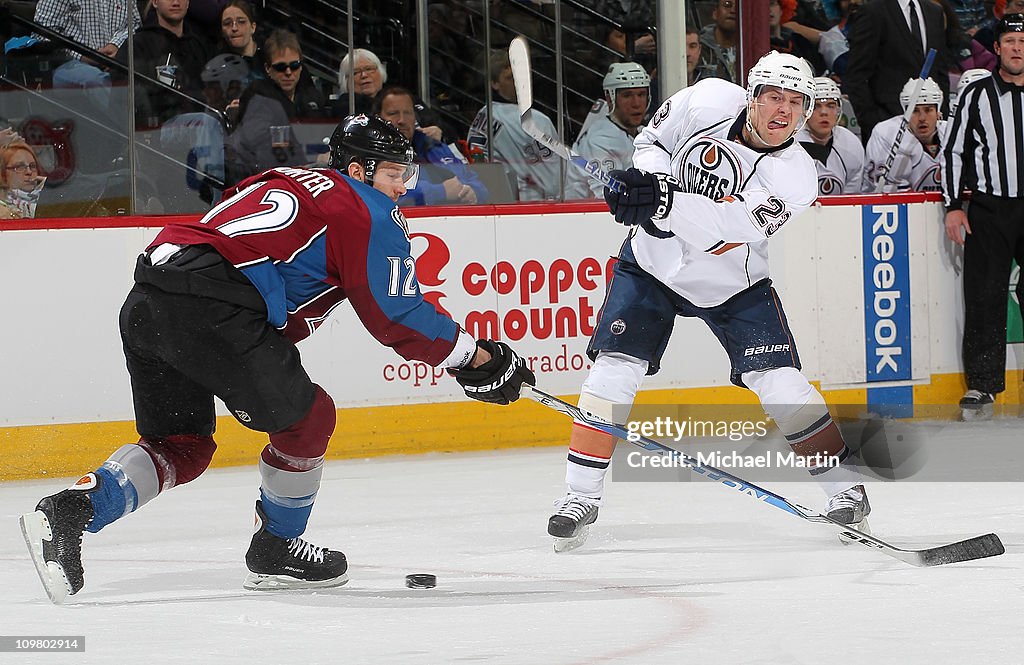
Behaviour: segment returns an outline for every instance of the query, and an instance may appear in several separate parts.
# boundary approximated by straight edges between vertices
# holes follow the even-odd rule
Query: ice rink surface
[[[916,568],[860,546],[842,546],[829,528],[807,523],[712,483],[610,483],[600,518],[584,548],[556,556],[544,531],[552,500],[563,492],[564,448],[330,462],[306,536],[314,543],[341,549],[349,556],[351,581],[342,588],[312,592],[244,592],[241,585],[259,479],[256,467],[211,471],[84,541],[85,589],[60,608],[47,600],[23,544],[16,517],[71,479],[0,484],[0,635],[85,635],[85,654],[0,654],[0,663],[417,663],[510,663],[869,664],[1022,663],[1024,655],[1024,482],[879,483],[869,486],[874,534],[900,547],[927,547],[995,531],[1007,546],[1001,557],[934,568]],[[766,484],[790,499],[822,510],[825,498],[816,483]],[[1019,437],[1019,421],[974,426],[961,432],[963,450],[990,434]],[[439,586],[431,591],[404,588],[405,573],[435,572]]]

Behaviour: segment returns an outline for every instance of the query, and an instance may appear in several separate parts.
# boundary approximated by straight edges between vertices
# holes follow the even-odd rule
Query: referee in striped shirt
[[[945,227],[947,237],[964,248],[964,283],[965,317],[962,353],[968,391],[960,402],[963,420],[989,417],[994,396],[1005,389],[1006,337],[1008,285],[1012,259],[1024,266],[1024,14],[1005,14],[996,30],[995,50],[1000,63],[993,75],[971,83],[962,91],[955,115],[951,121],[943,154],[943,192],[946,206]],[[964,189],[972,190],[968,214],[962,210]],[[1024,279],[1017,286],[1018,303],[1024,302]]]

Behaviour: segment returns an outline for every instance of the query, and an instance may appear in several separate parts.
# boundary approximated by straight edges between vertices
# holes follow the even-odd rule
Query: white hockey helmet
[[[815,95],[815,82],[812,68],[805,59],[789,54],[772,51],[760,58],[747,75],[747,102],[749,107],[751,103],[760,93],[763,86],[772,86],[800,93],[805,96],[804,119],[808,119],[813,111]]]
[[[815,92],[814,95],[815,101],[834,100],[841,103],[842,99],[842,94],[839,87],[834,80],[828,77],[814,77]]]
[[[649,88],[651,80],[649,74],[640,64],[633,62],[611,63],[603,81],[603,90],[610,103],[610,111],[614,111],[617,91],[622,89],[643,88]]]
[[[944,99],[944,95],[936,82],[929,78],[924,80],[916,105],[936,105],[941,107]],[[914,89],[919,79],[916,77],[912,77],[906,82],[899,96],[900,102],[905,111],[910,105]]]
[[[992,70],[976,68],[965,71],[960,77],[957,88],[957,96],[959,97],[967,86],[978,80],[992,76]]]

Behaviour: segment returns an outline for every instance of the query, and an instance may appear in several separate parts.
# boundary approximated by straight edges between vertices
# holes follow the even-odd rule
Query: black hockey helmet
[[[385,161],[410,166],[407,178],[415,172],[413,163],[414,153],[410,143],[394,126],[377,116],[360,114],[347,116],[334,131],[330,140],[330,167],[344,171],[352,163],[357,161],[366,171],[365,182],[372,185],[374,173],[379,162]]]
[[[1010,32],[1024,32],[1024,14],[1018,13],[1013,13],[1009,14],[1005,14],[996,26],[995,36],[997,43],[1003,34]]]

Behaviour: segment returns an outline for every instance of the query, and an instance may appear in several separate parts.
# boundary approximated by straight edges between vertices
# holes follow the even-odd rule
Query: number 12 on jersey
[[[389,256],[390,270],[388,293],[389,296],[393,296],[415,297],[418,292],[415,277],[415,260],[411,257],[401,257]],[[404,265],[405,271],[405,275],[403,280],[402,274]]]

